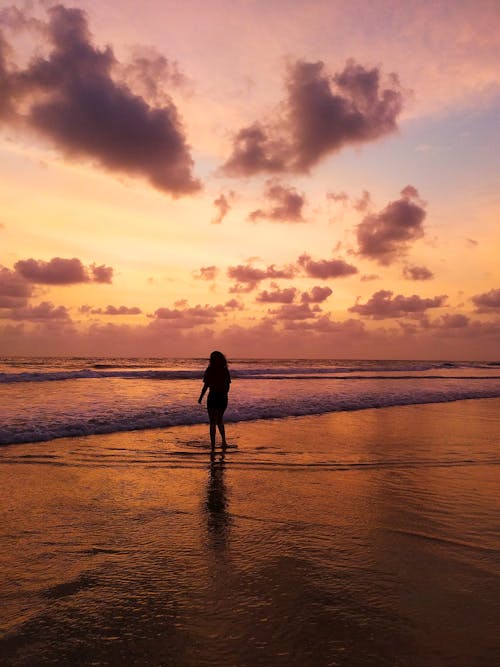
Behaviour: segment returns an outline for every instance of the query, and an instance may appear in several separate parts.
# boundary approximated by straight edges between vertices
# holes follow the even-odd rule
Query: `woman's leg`
[[[210,437],[211,445],[212,449],[215,448],[216,434],[217,414],[217,411],[209,409],[208,412],[210,423]]]
[[[223,412],[218,412],[217,417],[217,426],[221,436],[222,440],[222,444],[224,447],[227,446],[225,435],[225,428],[223,418]]]

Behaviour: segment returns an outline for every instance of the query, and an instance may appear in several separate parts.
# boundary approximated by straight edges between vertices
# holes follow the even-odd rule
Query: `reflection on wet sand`
[[[225,449],[221,453],[218,457],[212,450],[210,458],[209,473],[207,482],[205,507],[209,548],[215,553],[220,553],[225,551],[228,545],[230,529],[231,519],[228,509],[228,504],[227,491],[224,476],[226,464],[225,457]]]

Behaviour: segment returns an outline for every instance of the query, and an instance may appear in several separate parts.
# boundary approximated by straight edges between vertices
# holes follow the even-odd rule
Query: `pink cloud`
[[[33,286],[21,276],[15,272],[5,267],[0,267],[0,308],[16,308],[25,306],[29,298],[33,292]]]
[[[397,128],[396,120],[402,109],[402,97],[397,76],[391,75],[388,86],[382,88],[380,71],[376,68],[369,70],[349,59],[342,71],[332,76],[327,73],[323,62],[308,62],[300,60],[289,68],[286,83],[286,98],[277,112],[275,122],[257,122],[240,130],[234,137],[232,154],[221,169],[228,176],[246,176],[262,172],[306,172],[328,154],[338,151],[345,146],[369,142],[394,132]]]
[[[475,306],[476,306],[477,312],[500,312],[500,289],[492,289],[488,292],[484,293],[473,296],[471,299]]]
[[[377,261],[383,265],[387,265],[404,256],[410,243],[424,236],[423,222],[426,216],[425,210],[416,190],[413,186],[408,186],[402,190],[400,199],[389,203],[382,211],[376,214],[367,215],[357,227],[357,238],[360,255]]]
[[[443,295],[430,298],[423,298],[417,295],[408,296],[398,295],[393,298],[393,292],[388,290],[380,290],[372,295],[372,297],[364,304],[357,303],[348,309],[351,312],[377,319],[402,317],[421,314],[430,308],[437,308],[443,306],[447,297]]]
[[[60,4],[48,8],[48,21],[42,27],[50,50],[46,59],[37,53],[24,69],[9,65],[5,56],[8,46],[4,36],[0,44],[0,78],[3,82],[3,93],[0,105],[0,119],[20,126],[26,125],[50,141],[67,156],[73,158],[90,158],[108,170],[146,178],[156,189],[178,196],[199,190],[200,184],[192,175],[193,162],[176,107],[169,96],[165,96],[163,106],[152,106],[141,96],[131,91],[123,81],[117,81],[112,77],[118,61],[110,46],[101,50],[94,46],[85,13],[77,8],[67,8]],[[148,67],[148,77],[154,76],[154,68]]]
[[[254,210],[248,217],[249,221],[256,222],[262,219],[266,219],[275,222],[305,222],[303,215],[303,208],[305,204],[305,199],[304,194],[299,194],[295,188],[285,185],[274,179],[267,180],[266,187],[265,196],[269,202],[268,208]]]
[[[198,273],[194,277],[199,280],[211,281],[215,280],[219,272],[218,268],[213,265],[209,266],[200,268]]]
[[[286,266],[280,269],[274,265],[270,265],[265,269],[261,269],[248,265],[239,265],[228,268],[227,273],[228,277],[234,280],[236,284],[230,288],[229,292],[236,293],[249,292],[256,288],[259,283],[267,278],[274,279],[288,279],[294,277],[296,273],[295,267],[291,266]]]
[[[142,310],[138,307],[117,306],[109,305],[105,308],[93,308],[87,311],[84,307],[80,308],[80,312],[89,312],[90,314],[109,315],[113,316],[118,315],[134,315],[141,314]]]
[[[405,266],[403,270],[403,275],[406,279],[410,280],[419,281],[429,280],[434,278],[434,274],[427,268],[423,266]]]
[[[213,203],[216,209],[216,213],[210,222],[213,224],[220,224],[224,219],[228,213],[231,209],[231,202],[234,198],[235,194],[232,190],[226,195],[222,193],[215,199]]]
[[[334,292],[328,287],[315,286],[308,292],[303,292],[301,296],[301,301],[304,303],[319,303],[323,302]]]
[[[50,302],[44,301],[37,305],[33,306],[25,306],[11,309],[10,311],[4,311],[0,310],[0,318],[16,320],[29,320],[33,321],[48,320],[69,320],[70,317],[67,308],[63,306],[56,307]]]
[[[298,258],[298,263],[304,270],[308,276],[316,278],[324,279],[344,277],[358,273],[358,269],[354,266],[341,259],[324,260],[312,260],[309,255],[303,254]]]
[[[256,298],[256,301],[263,303],[282,303],[287,304],[292,303],[294,299],[297,292],[296,288],[292,287],[281,289],[277,288],[272,291],[263,290]]]
[[[102,283],[112,283],[113,268],[102,265],[98,267],[94,264],[87,268],[82,264],[81,260],[77,258],[67,259],[56,257],[49,261],[37,260],[31,258],[26,260],[19,260],[14,266],[17,273],[27,281],[37,284],[62,285],[67,285],[83,283],[91,281]]]

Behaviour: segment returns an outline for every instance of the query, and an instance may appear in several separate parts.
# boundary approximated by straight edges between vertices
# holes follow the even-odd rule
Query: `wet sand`
[[[227,429],[233,447],[211,459],[205,425],[69,439],[0,448],[1,577],[0,648],[3,664],[294,665],[342,665],[489,666],[497,663],[499,470],[500,398],[232,424]]]

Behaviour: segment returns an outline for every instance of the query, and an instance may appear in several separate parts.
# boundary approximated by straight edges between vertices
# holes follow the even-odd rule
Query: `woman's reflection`
[[[217,461],[214,455],[211,456],[207,486],[207,493],[205,505],[207,519],[208,539],[210,548],[215,552],[224,552],[228,543],[231,519],[228,510],[228,503],[226,486],[224,480],[225,462],[224,457],[226,452],[223,452]]]

